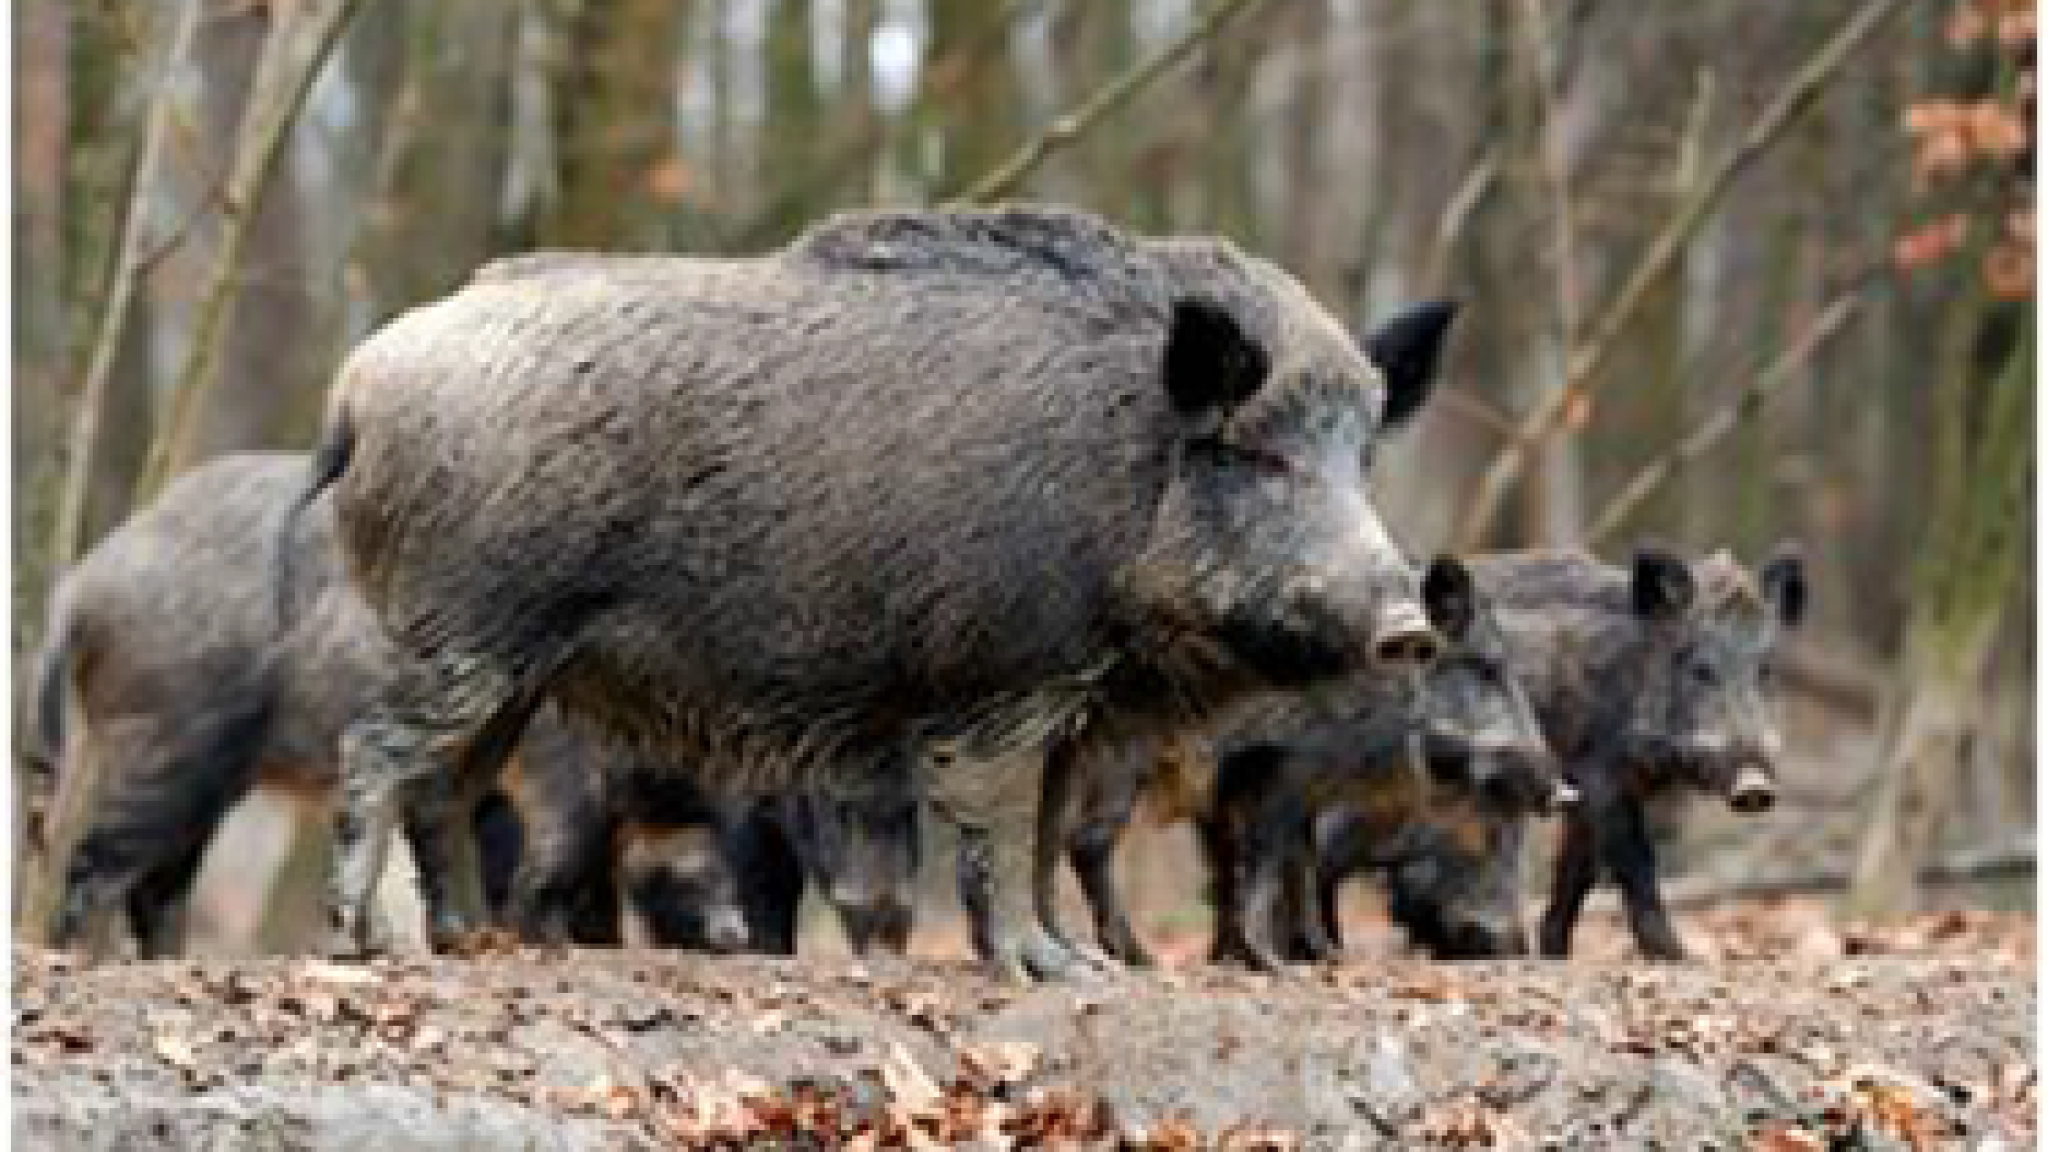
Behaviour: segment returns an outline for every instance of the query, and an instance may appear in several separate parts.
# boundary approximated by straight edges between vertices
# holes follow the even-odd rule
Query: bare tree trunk
[[[581,248],[648,248],[661,246],[669,235],[665,211],[672,203],[658,167],[674,159],[674,93],[685,6],[673,0],[583,0],[575,6],[561,50],[561,66],[551,92],[558,182],[556,198],[541,220],[538,239],[543,246]]]
[[[931,23],[931,42],[916,111],[927,120],[919,129],[937,142],[937,165],[925,175],[924,184],[934,199],[955,194],[990,171],[1014,144],[1021,132],[1022,91],[1016,74],[1009,21],[993,27],[989,20],[1006,16],[1003,6],[980,0],[931,0],[928,6]]]
[[[451,290],[491,254],[510,160],[510,73],[519,15],[516,5],[413,3],[383,11],[384,21],[363,23],[381,42],[362,45],[364,53],[387,58],[373,67],[380,78],[370,94],[383,113],[372,151],[376,178],[364,192],[370,202],[350,257],[354,277],[368,299],[371,323]]]
[[[1939,830],[1960,791],[1955,776],[1967,768],[1967,740],[1983,717],[1983,686],[2012,584],[2027,566],[2021,517],[2031,500],[2034,331],[2031,305],[2022,305],[2022,332],[1985,388],[1980,405],[1972,402],[1970,345],[1987,337],[1978,324],[1966,322],[1957,370],[1945,376],[1948,404],[1935,456],[1937,500],[1925,531],[1911,618],[1883,743],[1886,760],[1853,874],[1847,906],[1864,916],[1899,912],[1914,903],[1916,870],[1931,856]]]

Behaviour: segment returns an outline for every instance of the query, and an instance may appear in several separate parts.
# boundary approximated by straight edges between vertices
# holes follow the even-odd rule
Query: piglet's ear
[[[1232,409],[1255,394],[1271,371],[1266,351],[1245,332],[1234,315],[1213,303],[1185,299],[1174,304],[1171,326],[1164,353],[1163,372],[1165,386],[1175,410],[1186,417]]]
[[[1691,608],[1695,597],[1695,584],[1690,567],[1682,557],[1664,548],[1652,545],[1639,548],[1633,560],[1631,576],[1631,602],[1635,612],[1644,619],[1662,621],[1680,618]]]
[[[1422,588],[1423,605],[1430,622],[1443,636],[1455,641],[1467,636],[1477,616],[1477,590],[1468,568],[1455,557],[1445,555],[1434,558],[1425,573]]]
[[[1780,622],[1786,628],[1796,628],[1806,616],[1808,589],[1802,548],[1795,543],[1787,542],[1777,546],[1760,570],[1759,580],[1763,593],[1776,612]]]
[[[1362,340],[1363,351],[1381,373],[1387,390],[1381,424],[1390,429],[1403,425],[1421,409],[1434,385],[1447,333],[1457,315],[1458,305],[1452,301],[1437,300],[1414,305],[1388,318]]]

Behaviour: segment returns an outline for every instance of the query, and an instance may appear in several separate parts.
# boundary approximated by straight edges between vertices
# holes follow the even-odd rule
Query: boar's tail
[[[278,527],[274,548],[275,624],[280,635],[289,628],[296,595],[296,552],[294,539],[299,521],[310,506],[345,473],[356,447],[356,431],[346,406],[336,405],[310,457],[307,484],[286,510]]]

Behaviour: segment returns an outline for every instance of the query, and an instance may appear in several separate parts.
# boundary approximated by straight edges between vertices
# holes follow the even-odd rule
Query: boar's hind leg
[[[435,773],[417,780],[404,792],[404,831],[415,862],[416,883],[429,928],[429,939],[437,949],[455,946],[467,934],[492,921],[486,889],[482,848],[475,830],[475,817],[531,712],[530,708],[510,708],[494,717],[462,753],[455,774]]]
[[[958,756],[945,749],[933,749],[927,779],[927,798],[936,814],[959,830],[961,896],[974,923],[975,944],[982,961],[994,977],[1015,983],[1085,977],[1100,972],[1089,954],[1060,944],[1037,919],[1031,881],[1042,779],[1043,750],[1033,746],[1012,754],[982,759]]]
[[[480,925],[482,898],[481,870],[465,804],[479,788],[475,781],[493,778],[533,708],[534,694],[522,690],[521,681],[486,660],[446,657],[410,667],[385,700],[348,727],[343,737],[331,902],[337,949],[354,953],[372,951],[383,943],[373,938],[374,892],[385,865],[393,830],[402,816],[416,852],[421,891],[434,936],[440,941]]]

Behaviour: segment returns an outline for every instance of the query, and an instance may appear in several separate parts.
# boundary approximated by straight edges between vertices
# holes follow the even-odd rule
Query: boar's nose
[[[1375,660],[1382,665],[1406,665],[1425,666],[1434,661],[1441,649],[1441,640],[1431,626],[1421,605],[1412,601],[1399,601],[1387,607],[1381,613],[1372,634],[1372,653]]]
[[[1768,811],[1774,806],[1776,799],[1776,783],[1763,771],[1753,768],[1746,768],[1740,773],[1730,790],[1729,803],[1732,809],[1742,814],[1755,814]]]
[[[1442,960],[1479,960],[1498,957],[1527,955],[1529,951],[1527,938],[1521,926],[1511,920],[1492,917],[1465,917],[1453,916],[1448,927],[1447,937],[1436,951],[1436,958]]]
[[[734,953],[744,950],[748,944],[748,932],[743,919],[737,910],[722,909],[712,915],[707,925],[707,942],[713,951],[721,953]]]

